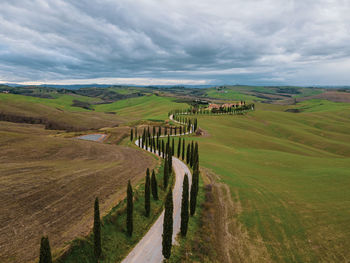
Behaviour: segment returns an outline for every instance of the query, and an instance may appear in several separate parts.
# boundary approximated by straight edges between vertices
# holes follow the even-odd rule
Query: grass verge
[[[134,188],[134,230],[132,238],[127,236],[126,229],[126,198],[122,201],[109,212],[102,220],[101,230],[102,236],[102,256],[99,262],[117,262],[123,259],[146,233],[159,216],[163,208],[163,200],[166,194],[162,186],[163,164],[157,168],[156,175],[159,188],[158,187],[159,200],[155,201],[151,197],[151,216],[147,218],[144,213],[144,183],[141,183]],[[69,249],[64,254],[57,258],[54,262],[59,263],[77,263],[81,262],[90,263],[88,262],[95,263],[93,244],[93,235],[91,232],[87,237],[81,238],[77,238],[73,240]],[[171,175],[170,180],[171,187],[172,186],[175,178]]]

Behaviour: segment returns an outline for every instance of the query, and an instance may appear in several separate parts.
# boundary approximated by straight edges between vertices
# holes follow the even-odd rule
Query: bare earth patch
[[[201,173],[206,177],[207,177],[212,187],[213,197],[213,217],[210,228],[214,229],[215,236],[213,238],[212,243],[217,252],[218,260],[217,262],[272,262],[265,246],[262,241],[261,237],[250,237],[247,231],[238,220],[238,215],[243,211],[240,202],[238,201],[233,202],[230,188],[225,184],[219,182],[219,177],[207,168],[201,168]],[[239,200],[238,195],[236,200]]]
[[[95,197],[99,196],[101,214],[105,214],[124,197],[127,180],[138,181],[144,176],[145,167],[153,168],[156,164],[156,159],[133,148],[52,136],[55,132],[44,130],[41,125],[18,124],[1,122],[0,131],[0,199],[2,203],[0,210],[0,262],[28,262],[36,259],[39,254],[39,244],[41,236],[46,233],[49,237],[54,255],[62,251],[69,241],[78,236],[84,236],[91,231],[93,219],[93,205]]]

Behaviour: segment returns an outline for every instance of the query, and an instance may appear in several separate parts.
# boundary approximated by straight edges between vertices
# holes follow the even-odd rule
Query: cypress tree
[[[142,148],[144,148],[146,137],[146,132],[145,128],[144,128],[142,136]]]
[[[130,134],[130,141],[133,141],[133,129],[131,129]]]
[[[165,155],[164,142],[162,139],[162,156],[164,159]]]
[[[191,188],[190,195],[190,212],[191,216],[193,216],[195,212],[196,208],[197,199],[198,189],[199,173],[198,169],[195,169],[193,172]]]
[[[174,138],[172,138],[172,150],[171,154],[174,155],[174,148],[175,150],[174,145]]]
[[[162,252],[163,256],[167,259],[169,259],[171,254],[172,241],[173,229],[173,202],[172,189],[169,189],[169,190],[166,197],[165,204],[165,209],[163,226],[162,243]]]
[[[188,165],[190,162],[191,151],[190,148],[190,143],[187,145],[187,149],[186,162]]]
[[[179,137],[177,151],[177,157],[180,158],[181,148],[181,137]]]
[[[135,126],[135,138],[139,137],[138,136],[137,126],[136,128]]]
[[[96,197],[94,207],[94,223],[93,227],[94,241],[94,251],[95,257],[96,259],[100,258],[102,250],[101,247],[101,226],[100,219],[99,202],[98,197]]]
[[[151,184],[153,198],[154,200],[158,200],[158,188],[157,181],[154,170],[152,171]]]
[[[157,149],[159,150],[159,133],[157,133],[156,142]]]
[[[170,146],[169,151],[169,153],[167,157],[168,159],[169,173],[170,176],[172,173],[172,158],[171,151],[172,153],[172,149]]]
[[[156,144],[156,138],[153,137],[152,140],[153,144],[153,148],[155,155],[156,153],[156,149],[157,151]]]
[[[128,181],[127,192],[127,218],[126,222],[127,228],[127,232],[130,237],[132,236],[133,228],[133,192],[130,180]]]
[[[163,183],[164,189],[166,189],[168,184],[169,173],[168,160],[169,159],[165,158],[164,168],[163,179]]]
[[[180,126],[180,136],[182,133],[182,126]]]
[[[185,139],[183,139],[182,144],[182,160],[186,159],[185,158]]]
[[[44,236],[41,238],[40,253],[39,263],[52,263],[52,259],[50,246],[48,237],[46,236]]]
[[[192,140],[191,145],[191,149],[190,162],[190,166],[193,167],[194,153],[194,144]]]
[[[195,143],[194,158],[194,162],[193,160],[194,166],[193,166],[194,168],[197,163],[198,165],[199,159],[198,146],[198,142]]]
[[[153,126],[153,130],[152,134],[153,138],[156,134],[156,131],[155,126]]]
[[[184,238],[185,237],[187,233],[189,217],[189,182],[187,172],[184,177],[183,186],[182,198],[181,213],[181,228],[180,226],[181,234]]]
[[[150,214],[151,205],[150,200],[150,172],[148,167],[146,172],[145,187],[145,213],[148,218]]]

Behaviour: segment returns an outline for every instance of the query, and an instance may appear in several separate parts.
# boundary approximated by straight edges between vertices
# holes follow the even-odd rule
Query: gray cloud
[[[87,0],[75,1],[53,0],[49,1],[41,0],[2,0],[0,6],[0,80],[5,82],[36,81],[47,81],[69,79],[145,78],[206,80],[215,83],[231,83],[264,84],[268,83],[311,84],[350,84],[350,79],[350,16],[350,2],[341,0],[298,1],[258,0],[174,1],[140,0],[136,1],[120,0]]]

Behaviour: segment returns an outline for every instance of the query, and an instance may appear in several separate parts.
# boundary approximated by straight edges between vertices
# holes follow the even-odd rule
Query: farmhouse
[[[209,104],[208,108],[209,110],[216,109],[220,109],[220,105],[211,103],[212,104]]]
[[[239,101],[241,102],[233,103],[226,103],[221,105],[217,104],[212,104],[214,103],[209,104],[208,108],[207,108],[208,110],[217,109],[219,110],[221,108],[229,108],[236,107],[234,108],[240,107],[246,104],[245,103],[244,101],[243,101]]]

